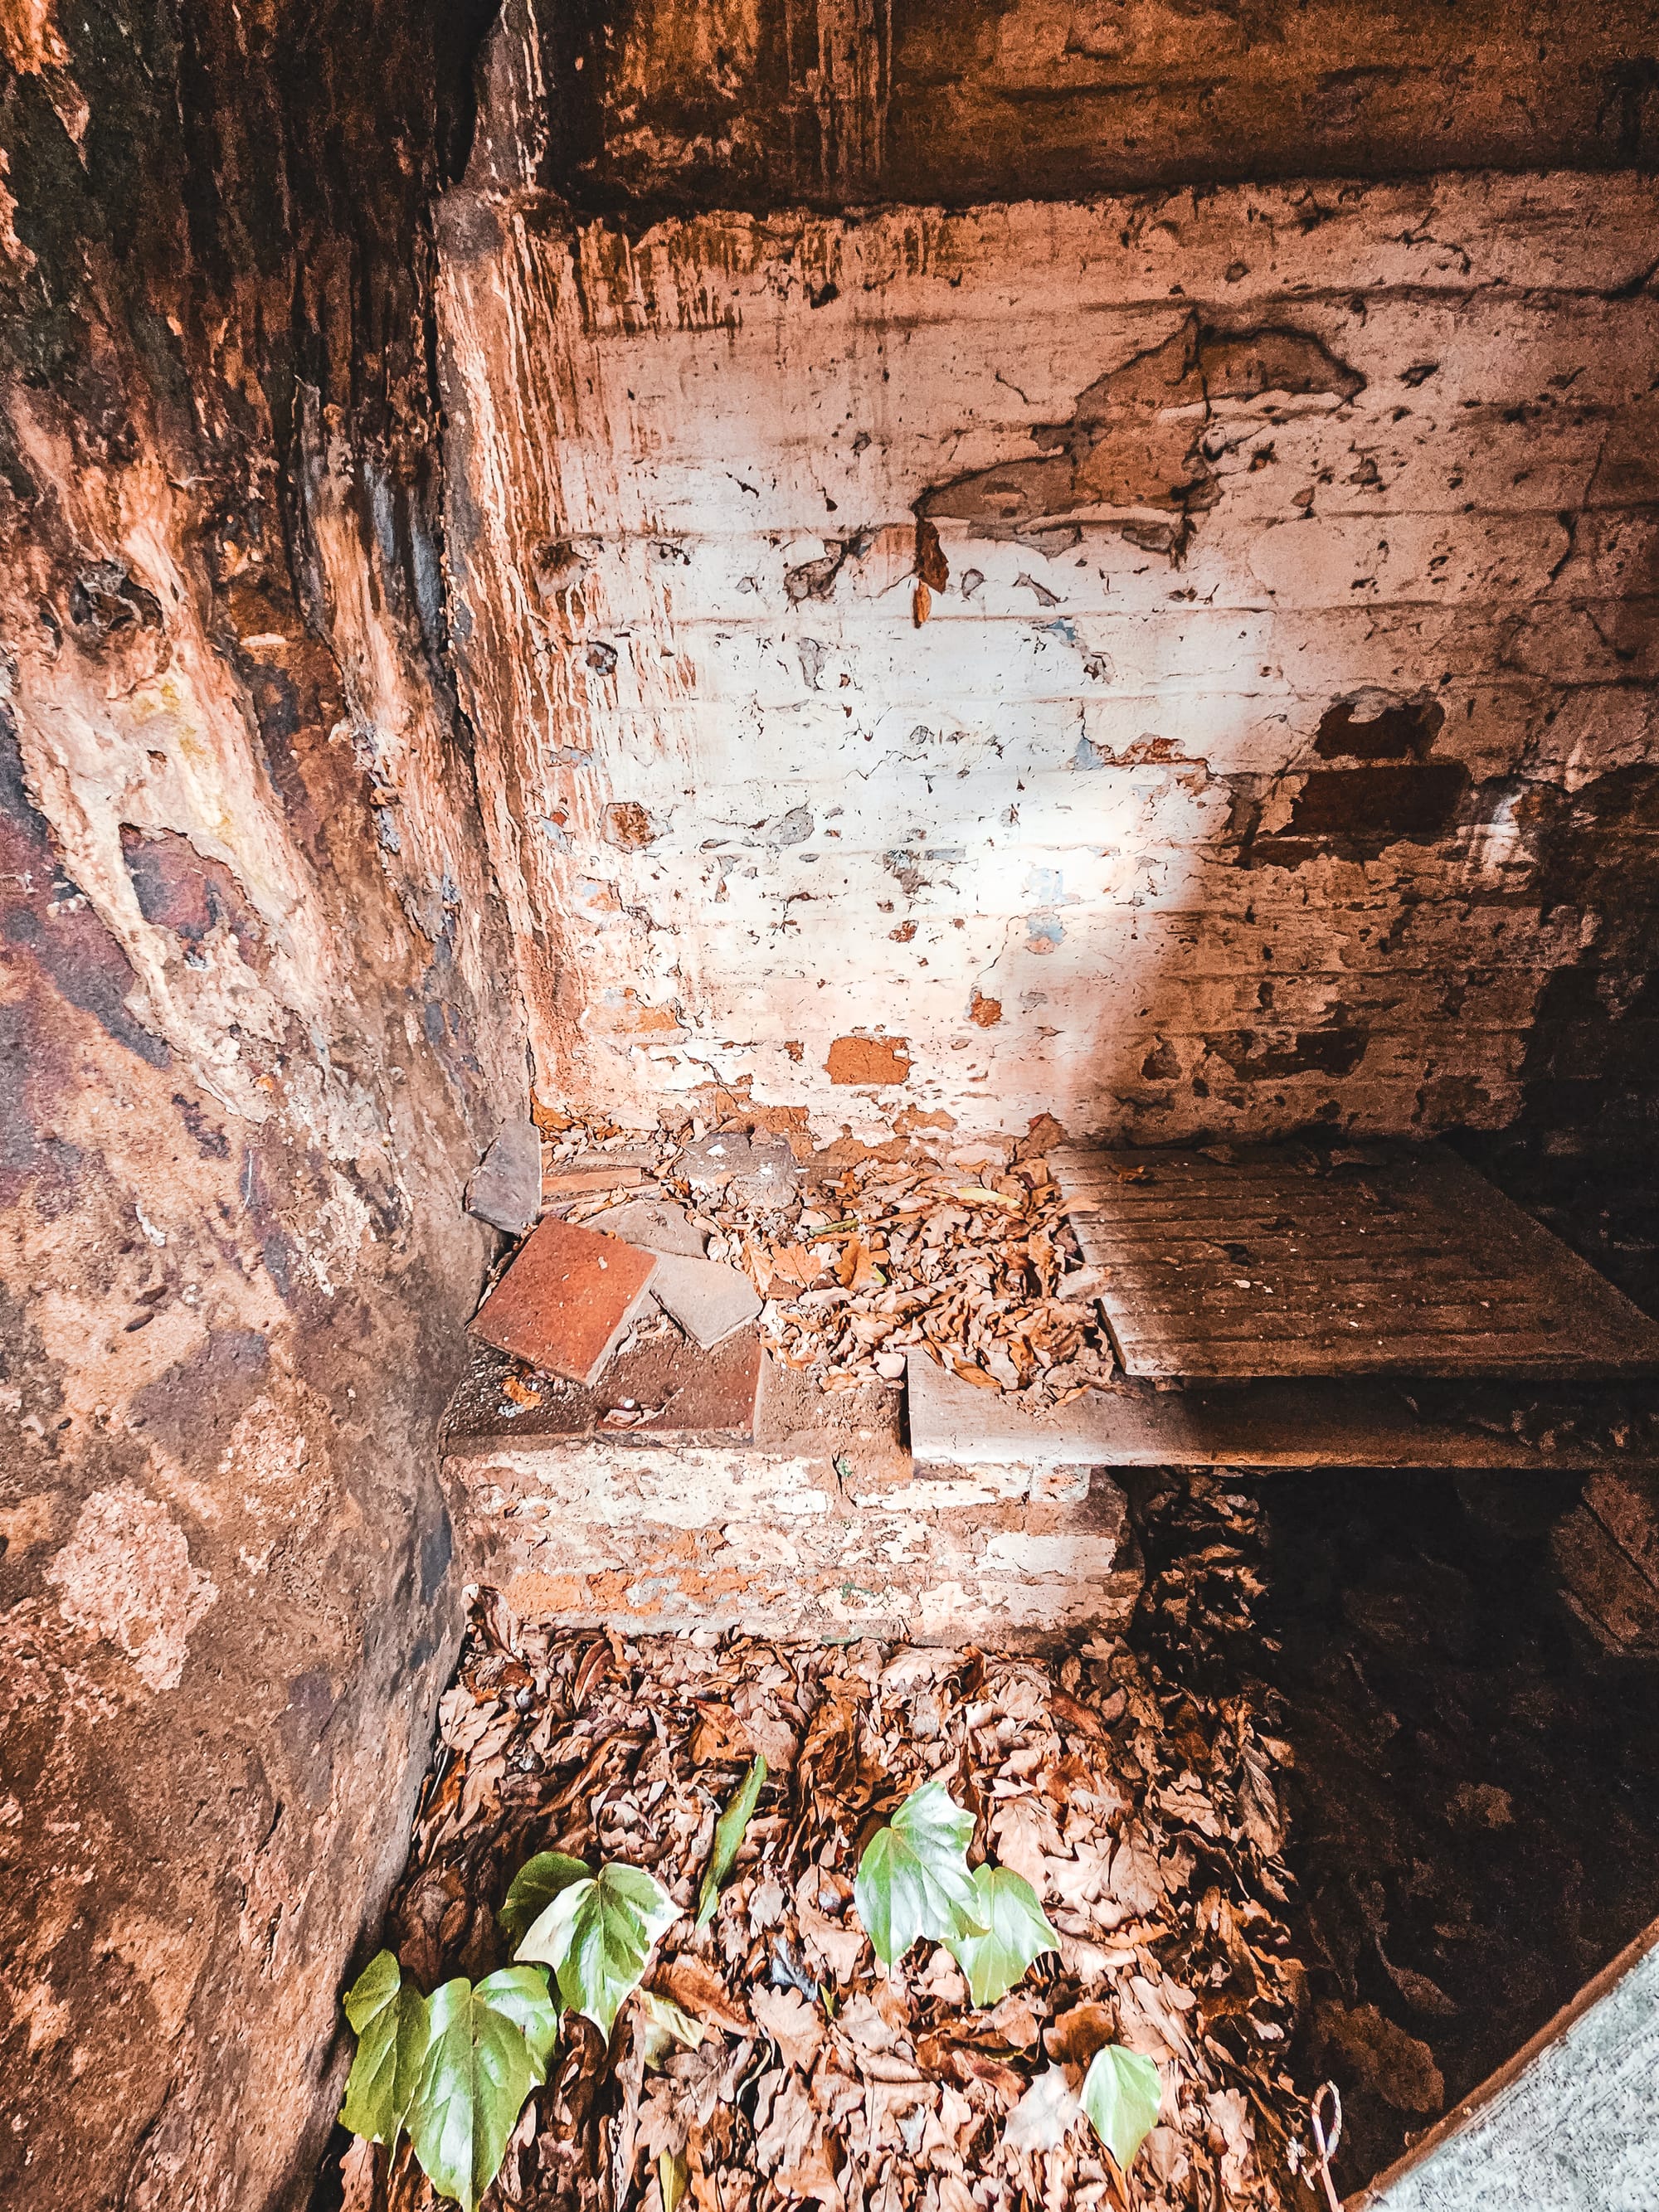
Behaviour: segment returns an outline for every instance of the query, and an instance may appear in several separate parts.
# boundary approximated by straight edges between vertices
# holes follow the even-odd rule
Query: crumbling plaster
[[[1564,893],[1552,842],[1583,788],[1654,774],[1652,453],[1659,340],[1651,181],[1628,173],[1185,190],[1074,205],[903,210],[859,218],[703,215],[645,228],[570,220],[538,188],[485,177],[445,204],[438,297],[451,457],[449,554],[459,679],[494,791],[493,850],[511,897],[544,1085],[638,1116],[707,1085],[869,1137],[925,1118],[976,1129],[1054,1113],[1071,1127],[1144,1141],[1327,1120],[1370,1130],[1503,1126],[1521,1110],[1541,994],[1601,939],[1605,901]]]

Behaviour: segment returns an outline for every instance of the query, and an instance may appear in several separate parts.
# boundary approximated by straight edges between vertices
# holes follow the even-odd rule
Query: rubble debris
[[[742,1267],[763,1302],[759,1322],[777,1357],[830,1392],[902,1381],[908,1351],[925,1352],[951,1374],[1035,1413],[1064,1405],[1085,1390],[1112,1387],[1115,1363],[1093,1301],[1100,1277],[1085,1265],[1042,1152],[1061,1133],[1054,1123],[1019,1142],[987,1139],[953,1151],[945,1143],[898,1142],[848,1159],[823,1156],[799,1167],[785,1140],[732,1132],[630,1140],[652,1161],[656,1189],[690,1208],[708,1257]],[[551,1149],[558,1171],[623,1140],[621,1133],[563,1117]],[[609,1230],[609,1200],[602,1194],[570,1204],[570,1215]],[[776,1168],[776,1179],[757,1197],[765,1163]]]
[[[542,1198],[556,1200],[635,1188],[645,1181],[645,1171],[638,1163],[629,1161],[614,1161],[553,1171],[544,1177]]]
[[[652,1296],[702,1349],[708,1350],[757,1317],[763,1303],[744,1273],[722,1262],[670,1254],[658,1255],[658,1267],[652,1285]]]
[[[557,1218],[548,1218],[525,1241],[504,1276],[485,1298],[470,1326],[471,1334],[541,1370],[592,1386],[629,1328],[647,1306],[649,1287],[658,1265],[655,1255]]]
[[[445,1452],[468,1454],[505,1443],[569,1443],[598,1437],[622,1436],[681,1446],[696,1443],[744,1444],[753,1442],[770,1373],[760,1340],[752,1332],[735,1333],[708,1352],[688,1343],[677,1323],[648,1308],[591,1386],[540,1373],[492,1350],[479,1351],[450,1403],[442,1440]]]
[[[734,1204],[761,1209],[787,1204],[799,1186],[799,1169],[788,1143],[781,1139],[720,1132],[706,1137],[686,1149],[681,1171],[694,1191],[726,1191]]]
[[[703,1257],[706,1237],[681,1207],[662,1202],[641,1200],[599,1217],[603,1231],[658,1255],[659,1266],[651,1289],[657,1304],[676,1321],[692,1341],[706,1351],[758,1316],[763,1303],[743,1273],[726,1263]]]
[[[542,1161],[540,1133],[527,1116],[506,1123],[488,1149],[467,1185],[465,1197],[467,1211],[507,1234],[521,1234],[536,1225],[542,1201]]]
[[[641,1999],[623,2011],[609,2055],[587,2022],[569,2017],[549,2077],[516,2133],[489,2205],[538,2212],[664,2211],[664,2179],[702,2212],[768,2212],[809,2198],[831,2212],[1014,2212],[1024,2206],[1286,2212],[1300,2200],[1287,2158],[1305,2103],[1284,2060],[1300,1973],[1276,1909],[1286,1877],[1260,1811],[1269,1765],[1253,1699],[1162,1693],[1125,1642],[1097,1635],[1072,1656],[1043,1662],[964,1649],[790,1646],[704,1633],[641,1640],[526,1629],[487,1590],[441,1719],[441,1744],[389,1928],[404,1972],[428,1990],[453,1973],[482,1974],[508,1956],[495,1917],[516,1869],[541,1849],[647,1866],[685,1912],[663,1939],[646,1988],[687,2018],[674,2039],[652,2034]],[[933,1776],[975,1814],[975,1857],[991,1856],[1032,1881],[1060,1939],[998,2006],[977,2010],[948,1951],[921,1945],[890,1975],[879,1970],[848,1900],[864,1832]],[[1088,2127],[1074,2124],[1076,2091],[1094,2051],[1113,2039],[1156,2061],[1164,2105],[1124,2192]],[[757,1754],[769,1772],[709,1926],[692,1920],[718,1815]],[[393,2200],[403,2212],[428,2212],[428,2185],[410,2175]]]
[[[605,1231],[660,1255],[673,1255],[700,1259],[705,1255],[707,1232],[698,1227],[683,1206],[662,1200],[639,1199],[606,1212],[601,1220]]]

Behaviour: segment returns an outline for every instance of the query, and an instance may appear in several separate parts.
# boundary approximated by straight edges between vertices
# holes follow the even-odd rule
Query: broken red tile
[[[629,1326],[647,1306],[649,1285],[658,1265],[654,1255],[556,1218],[549,1218],[526,1240],[506,1275],[485,1300],[471,1325],[471,1334],[544,1370],[590,1385],[595,1382]]]
[[[501,1369],[489,1352],[475,1353],[473,1367],[456,1392],[446,1418],[444,1450],[464,1457],[508,1438],[525,1446],[577,1443],[599,1434],[616,1441],[740,1445],[755,1440],[770,1369],[753,1329],[734,1334],[707,1353],[685,1341],[671,1322],[652,1315],[606,1366],[597,1388],[548,1382],[538,1393]]]

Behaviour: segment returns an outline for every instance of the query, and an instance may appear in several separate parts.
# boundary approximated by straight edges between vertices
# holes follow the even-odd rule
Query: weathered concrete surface
[[[1441,2121],[1414,2152],[1352,2202],[1352,2212],[1655,2212],[1659,2195],[1659,1923],[1654,1923],[1498,2075]]]
[[[872,1387],[830,1396],[769,1358],[743,1427],[720,1429],[690,1388],[682,1406],[651,1380],[653,1354],[647,1346],[623,1355],[599,1402],[668,1401],[655,1420],[608,1433],[594,1405],[529,1407],[502,1389],[503,1370],[477,1361],[456,1395],[446,1425],[443,1474],[461,1571],[471,1580],[496,1583],[521,1617],[608,1626],[631,1635],[713,1625],[787,1637],[893,1635],[909,1640],[1038,1643],[1128,1615],[1142,1576],[1121,1492],[1100,1469],[986,1457],[983,1464],[916,1468],[901,1436],[898,1394]],[[709,1356],[678,1349],[678,1362],[714,1370],[732,1359],[738,1338]]]
[[[1406,1385],[1363,1380],[1272,1382],[1168,1390],[1142,1382],[1089,1394],[1040,1419],[947,1373],[927,1354],[910,1354],[906,1370],[910,1445],[920,1472],[1009,1467],[1060,1470],[1078,1466],[1407,1468],[1590,1470],[1589,1498],[1648,1482],[1659,1462],[1659,1389],[1592,1385],[1550,1389],[1413,1378]],[[1659,1589],[1648,1589],[1648,1604],[1659,1630]],[[1629,1574],[1643,1583],[1634,1562],[1620,1554]]]
[[[1364,1130],[1498,1129],[1521,1115],[1573,1037],[1646,1127],[1655,1085],[1638,1064],[1650,1022],[1606,959],[1645,966],[1655,934],[1652,397],[1659,348],[1651,248],[1659,187],[1636,173],[1282,185],[854,218],[705,215],[638,230],[570,221],[546,194],[483,155],[441,214],[439,304],[448,418],[458,656],[544,1067],[580,1097],[631,1115],[707,1084],[868,1136],[925,1119],[1018,1128],[1034,1114],[1138,1142],[1330,1121]],[[543,106],[507,103],[520,147]]]
[[[440,176],[435,9],[55,7],[0,9],[0,2202],[156,2212],[303,2203],[340,2078],[337,1988],[403,1856],[409,1808],[456,1626],[449,1540],[429,1440],[489,1239],[460,1210],[462,1182],[524,1079],[464,745],[444,684],[417,212]]]

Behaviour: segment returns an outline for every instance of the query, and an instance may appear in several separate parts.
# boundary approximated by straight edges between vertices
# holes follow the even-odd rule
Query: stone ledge
[[[1037,1645],[1127,1619],[1142,1579],[1121,1490],[1098,1473],[1072,1469],[1061,1484],[1048,1471],[1006,1466],[961,1471],[945,1480],[917,1477],[890,1433],[868,1425],[793,1432],[780,1448],[590,1437],[500,1443],[446,1455],[442,1478],[468,1577],[496,1583],[521,1618],[646,1633],[706,1626],[791,1638],[903,1637],[912,1641]]]

